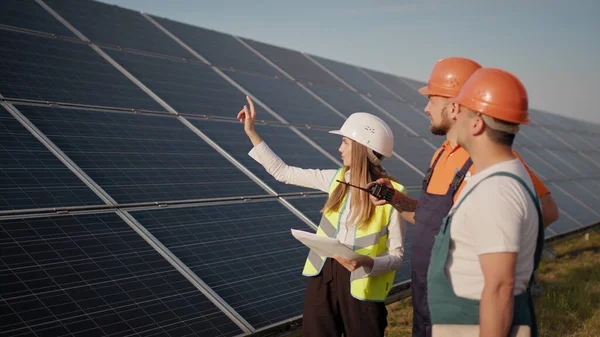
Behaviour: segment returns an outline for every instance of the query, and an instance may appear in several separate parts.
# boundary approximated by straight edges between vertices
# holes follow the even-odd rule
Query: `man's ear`
[[[460,107],[459,104],[455,103],[450,103],[448,107],[448,111],[449,117],[451,120],[456,120],[457,116],[460,111]]]
[[[474,118],[471,127],[473,136],[474,135],[479,135],[483,134],[487,126],[481,117],[482,116],[477,116],[477,118]]]

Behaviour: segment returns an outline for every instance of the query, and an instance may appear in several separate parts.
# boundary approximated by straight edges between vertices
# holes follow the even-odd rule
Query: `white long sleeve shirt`
[[[334,169],[305,169],[288,165],[270,149],[270,147],[263,141],[252,149],[248,155],[259,163],[278,181],[290,184],[316,189],[325,192],[329,192],[330,184],[338,171]],[[365,268],[366,276],[376,276],[390,271],[399,269],[403,261],[404,249],[404,239],[406,231],[406,222],[400,215],[397,210],[393,209],[388,227],[388,238],[387,242],[388,252],[373,258],[374,262],[372,270]],[[350,214],[349,208],[344,208],[340,218],[339,230],[336,238],[343,244],[352,249],[356,228],[355,223],[348,223],[347,220]],[[347,171],[345,175],[345,181],[349,182],[351,172]],[[352,194],[350,189],[348,193],[347,204],[350,204]]]

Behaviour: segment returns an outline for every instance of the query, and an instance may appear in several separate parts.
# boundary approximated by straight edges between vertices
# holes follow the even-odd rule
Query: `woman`
[[[366,113],[353,113],[339,130],[329,132],[343,136],[339,150],[344,166],[337,170],[304,169],[286,165],[257,134],[255,127],[256,112],[252,100],[246,96],[248,103],[239,113],[237,117],[244,124],[244,128],[254,147],[249,154],[279,181],[300,186],[317,189],[329,193],[329,197],[322,210],[323,216],[316,234],[335,238],[364,257],[357,260],[349,260],[339,257],[332,259],[319,256],[316,252],[310,251],[302,274],[309,277],[304,303],[303,326],[304,336],[383,336],[387,323],[387,312],[384,301],[393,283],[395,272],[401,266],[404,250],[403,241],[407,225],[391,205],[373,206],[367,192],[350,187],[337,181],[345,181],[357,186],[365,186],[370,182],[382,177],[389,177],[381,165],[383,157],[390,157],[393,149],[393,135],[387,124],[377,117]],[[395,189],[405,193],[404,187],[391,179]]]

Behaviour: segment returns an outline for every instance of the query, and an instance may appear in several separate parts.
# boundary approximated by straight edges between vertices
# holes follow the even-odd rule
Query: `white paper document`
[[[336,239],[330,238],[299,230],[291,229],[291,233],[295,238],[306,246],[312,249],[321,256],[332,257],[336,255],[348,259],[354,260],[364,256],[355,252],[341,243]]]

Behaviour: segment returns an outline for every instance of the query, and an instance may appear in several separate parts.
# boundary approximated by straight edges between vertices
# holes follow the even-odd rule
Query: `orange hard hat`
[[[422,95],[431,95],[447,97],[456,97],[459,93],[462,87],[473,73],[482,66],[474,61],[467,58],[457,57],[451,57],[439,60],[435,65],[431,73],[427,86],[423,87],[418,90]]]
[[[472,110],[496,119],[517,124],[529,124],[528,111],[528,97],[526,89],[520,80],[512,74],[506,71],[495,68],[481,68],[474,73],[463,87],[459,95],[451,101]]]

